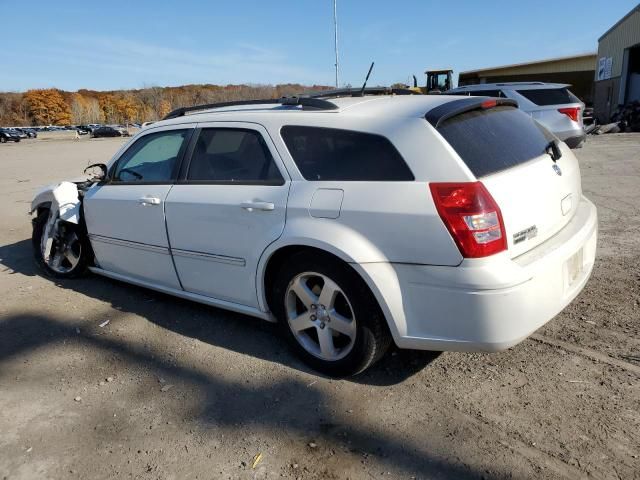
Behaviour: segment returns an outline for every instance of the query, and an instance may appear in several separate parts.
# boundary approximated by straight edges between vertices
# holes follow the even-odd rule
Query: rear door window
[[[559,105],[573,103],[580,103],[580,100],[566,88],[551,88],[547,89],[520,89],[516,90],[519,94],[523,96],[533,103],[539,106]]]
[[[513,167],[542,155],[548,145],[555,137],[528,115],[518,109],[508,106],[501,106],[484,110],[475,110],[450,118],[438,126],[437,130],[455,150],[476,177],[481,177]]]
[[[387,138],[379,135],[340,129],[300,126],[284,126],[281,131],[282,138],[302,175],[306,180],[321,181],[341,180],[346,181],[411,181],[415,178],[401,155]]]
[[[232,183],[282,185],[284,181],[262,136],[259,132],[248,129],[220,128],[205,128],[201,132],[196,142],[195,149],[190,162],[187,180],[194,182]]]

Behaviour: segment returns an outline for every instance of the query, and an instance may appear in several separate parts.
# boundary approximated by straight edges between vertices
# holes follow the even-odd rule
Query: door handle
[[[248,201],[240,203],[240,206],[244,209],[250,212],[255,210],[266,211],[274,211],[275,207],[274,203],[261,201]]]
[[[161,202],[160,198],[148,196],[146,196],[138,199],[138,203],[143,206],[150,205],[159,205]]]

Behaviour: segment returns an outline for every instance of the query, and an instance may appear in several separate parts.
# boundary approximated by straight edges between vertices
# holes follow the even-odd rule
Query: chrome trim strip
[[[104,243],[158,253],[169,255],[171,253],[175,256],[211,261],[221,263],[230,264],[245,267],[246,263],[245,259],[237,257],[232,257],[188,250],[174,249],[125,240],[93,234],[90,234],[89,237],[91,241]]]
[[[173,255],[187,258],[191,258],[201,260],[206,260],[215,262],[235,265],[240,266],[246,266],[246,262],[244,258],[232,257],[226,256],[194,251],[177,249],[170,249]]]
[[[169,255],[169,249],[165,247],[124,240],[115,238],[102,236],[100,235],[90,234],[89,237],[91,241],[127,247],[162,254]]]

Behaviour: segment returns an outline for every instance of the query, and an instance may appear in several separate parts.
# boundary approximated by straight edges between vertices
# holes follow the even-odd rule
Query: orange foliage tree
[[[28,106],[30,115],[36,124],[45,125],[69,125],[71,118],[70,106],[65,100],[61,92],[56,89],[38,89],[27,91],[24,96]]]

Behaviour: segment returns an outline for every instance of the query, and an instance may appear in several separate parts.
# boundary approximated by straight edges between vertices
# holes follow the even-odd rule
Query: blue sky
[[[67,90],[82,88],[101,90],[201,83],[246,83],[265,84],[290,82],[333,85],[334,80],[333,21],[333,0],[209,1],[200,0],[58,1],[32,0],[24,4],[10,0],[0,0],[3,11],[0,35],[0,91],[22,91],[30,88],[55,87]],[[597,50],[597,38],[637,4],[637,0],[499,1],[382,1],[338,0],[341,83],[361,84],[371,61],[377,62],[369,84],[388,84],[407,81],[412,72],[424,83],[424,69],[450,67],[456,72],[472,69],[593,51]],[[7,9],[14,11],[17,15],[6,16]]]

